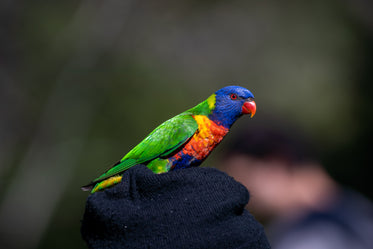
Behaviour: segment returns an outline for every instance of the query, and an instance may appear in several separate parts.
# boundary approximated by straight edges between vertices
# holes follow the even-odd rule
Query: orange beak
[[[242,113],[245,114],[251,114],[250,116],[251,118],[255,115],[256,111],[256,105],[255,101],[247,101],[246,103],[245,101],[242,107]]]

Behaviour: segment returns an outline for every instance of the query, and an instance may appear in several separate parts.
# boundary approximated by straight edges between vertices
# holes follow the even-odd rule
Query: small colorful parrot
[[[89,184],[82,187],[82,190],[87,191],[91,190],[91,193],[110,187],[120,182],[122,178],[121,174],[126,170],[138,164],[144,164],[155,173],[164,173],[173,170],[195,166],[199,166],[210,153],[221,141],[228,132],[233,123],[244,114],[249,114],[252,118],[256,111],[256,105],[253,94],[248,90],[239,86],[227,86],[217,91],[200,104],[164,122],[154,130],[142,141],[130,151],[119,161],[108,170]]]

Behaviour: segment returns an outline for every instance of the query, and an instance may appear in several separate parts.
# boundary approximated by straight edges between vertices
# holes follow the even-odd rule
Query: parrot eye
[[[237,100],[238,96],[235,94],[234,93],[230,94],[231,101],[232,100]]]

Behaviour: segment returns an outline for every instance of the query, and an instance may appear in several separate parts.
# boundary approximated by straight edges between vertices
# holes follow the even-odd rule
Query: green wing
[[[154,130],[141,142],[122,158],[120,162],[114,166],[102,175],[94,180],[93,182],[98,182],[110,177],[118,174],[137,164],[145,163],[159,157],[164,157],[172,153],[185,143],[188,139],[192,137],[198,128],[198,124],[192,116],[186,113],[182,113],[164,122]]]

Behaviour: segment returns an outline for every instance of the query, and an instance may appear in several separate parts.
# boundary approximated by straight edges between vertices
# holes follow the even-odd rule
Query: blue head
[[[210,119],[219,124],[225,127],[230,128],[233,123],[243,114],[250,114],[252,118],[256,111],[256,105],[254,101],[254,96],[250,91],[245,88],[238,86],[227,86],[215,92],[215,102],[211,113],[209,116]]]

